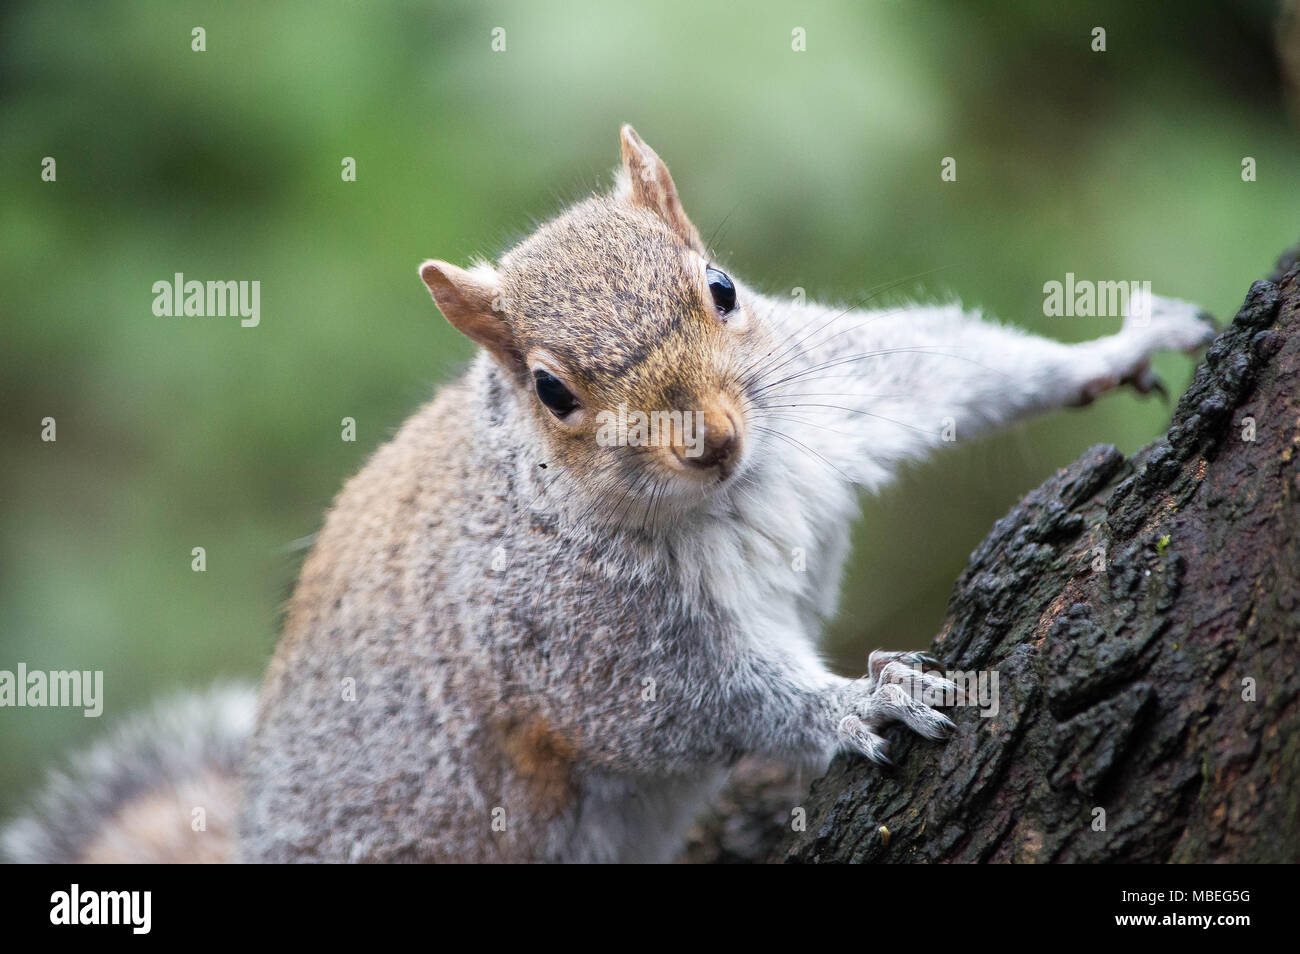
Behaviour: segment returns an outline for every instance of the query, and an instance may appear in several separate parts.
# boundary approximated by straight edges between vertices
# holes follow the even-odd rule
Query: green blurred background
[[[872,286],[902,280],[908,292],[949,295],[1054,338],[1093,338],[1115,323],[1042,317],[1042,283],[1065,276],[1137,279],[1231,317],[1248,286],[1297,235],[1300,168],[1273,3],[759,3],[659,2],[640,10],[613,3],[66,3],[41,0],[0,13],[0,169],[3,185],[0,299],[4,463],[0,473],[0,668],[104,669],[107,707],[97,722],[71,710],[0,710],[0,812],[65,748],[85,742],[155,696],[222,677],[256,678],[269,655],[300,556],[289,544],[313,533],[342,480],[472,354],[437,314],[414,269],[424,257],[494,256],[567,201],[609,182],[620,122],[631,121],[668,162],[697,224],[730,268],[767,291],[851,302]],[[1123,394],[945,454],[867,505],[829,647],[837,666],[856,674],[868,649],[928,643],[969,550],[1020,495],[1096,441],[1132,451],[1162,431],[1169,407]],[[151,285],[180,271],[195,279],[261,280],[261,326],[245,330],[236,319],[154,318]],[[1191,359],[1167,355],[1157,364],[1176,391],[1188,381]],[[958,182],[939,182],[941,157],[957,157]],[[207,548],[207,572],[191,572],[191,547]],[[57,443],[39,440],[43,417],[57,418]],[[1258,182],[1241,181],[1241,157],[1257,159]],[[1107,53],[1090,51],[1092,27],[1107,29]],[[42,157],[56,157],[57,182],[40,181]],[[340,440],[341,418],[359,422],[356,443]],[[341,181],[342,157],[356,157],[358,181]],[[207,52],[191,51],[193,27],[206,29]],[[491,51],[492,28],[506,28],[506,51]],[[807,51],[791,51],[793,28],[806,30]]]

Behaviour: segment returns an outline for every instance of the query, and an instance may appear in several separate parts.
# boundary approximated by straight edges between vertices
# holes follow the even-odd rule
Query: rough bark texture
[[[1000,709],[984,718],[974,706],[950,709],[958,730],[947,744],[928,743],[897,729],[889,730],[896,769],[885,773],[860,758],[840,756],[801,802],[778,785],[755,793],[740,815],[702,825],[688,855],[692,860],[782,860],[798,862],[1011,861],[1047,862],[1300,861],[1300,382],[1300,281],[1293,254],[1270,280],[1255,283],[1233,323],[1208,350],[1165,435],[1127,461],[1111,446],[1096,446],[1023,499],[976,550],[956,587],[932,652],[951,671],[998,671]],[[806,831],[791,833],[791,804],[806,809]]]

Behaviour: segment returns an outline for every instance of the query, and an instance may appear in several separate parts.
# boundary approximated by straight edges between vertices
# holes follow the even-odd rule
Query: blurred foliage
[[[907,294],[952,296],[1045,335],[1078,340],[1110,331],[1113,320],[1042,318],[1042,284],[1072,271],[1081,277],[1151,279],[1156,292],[1196,300],[1226,318],[1295,233],[1300,165],[1274,53],[1272,3],[903,3],[542,3],[72,3],[47,0],[5,7],[0,52],[0,170],[3,174],[0,293],[4,468],[0,472],[0,667],[105,669],[107,711],[97,723],[71,711],[0,710],[0,807],[67,746],[82,742],[155,695],[225,676],[256,678],[272,648],[299,557],[287,545],[314,532],[334,492],[380,442],[472,353],[438,316],[414,271],[421,258],[495,255],[565,202],[609,181],[620,122],[631,121],[671,165],[691,215],[731,269],[769,292],[851,302],[876,285],[901,281]],[[1169,408],[1123,394],[945,454],[866,506],[828,651],[845,671],[860,671],[866,649],[927,643],[970,549],[1023,492],[1096,441],[1133,450],[1161,431]],[[193,278],[261,280],[261,327],[243,330],[234,319],[154,318],[151,285],[179,271]],[[1187,381],[1191,360],[1171,355],[1157,364],[1176,390]],[[941,157],[958,158],[958,182],[939,183]],[[207,573],[190,572],[191,547],[207,547]],[[57,158],[57,183],[40,181],[41,157]],[[58,419],[57,443],[39,440],[42,417]],[[1258,182],[1241,182],[1242,156],[1258,160]],[[340,180],[342,157],[357,158],[358,182]],[[358,420],[357,443],[339,440],[344,416]],[[1107,29],[1107,53],[1090,51],[1090,30]],[[190,51],[194,26],[206,29],[207,52]],[[491,29],[506,28],[507,51],[491,51]],[[807,52],[791,51],[792,28],[806,29]]]

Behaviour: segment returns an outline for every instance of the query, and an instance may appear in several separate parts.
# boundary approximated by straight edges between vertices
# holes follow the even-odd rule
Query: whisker
[[[705,248],[710,252],[710,258],[714,250],[714,242],[732,215],[739,207],[741,203],[738,201],[719,223],[714,229],[709,239],[705,244]]]
[[[780,392],[767,396],[773,398],[822,397],[857,397],[865,399],[882,400],[892,400],[911,397],[906,393],[878,394],[859,394],[855,392],[835,391],[825,392]],[[820,378],[816,380],[824,380]]]
[[[943,355],[943,352],[936,352],[928,349],[942,347],[939,345],[921,346],[882,349],[853,355],[834,357],[797,371],[775,381],[764,383],[752,389],[752,393],[759,394],[786,382],[800,379],[812,374],[865,359],[903,353],[936,354]],[[955,355],[947,355],[953,357],[960,357]]]
[[[790,351],[815,334],[828,327],[840,318],[855,312],[874,298],[906,283],[914,281],[944,270],[956,267],[958,263],[951,263],[890,282],[884,283],[871,289],[855,303],[837,313],[814,330],[803,335],[798,339],[784,346],[778,355],[775,350],[754,363],[771,359],[779,361],[778,369],[798,355],[787,357]],[[884,312],[872,317],[868,323],[890,312]],[[791,335],[798,334],[798,328]],[[826,343],[821,341],[818,346]]]
[[[807,377],[820,371],[870,358],[896,354],[912,353],[945,357],[966,362],[1007,378],[1012,378],[1009,374],[983,364],[964,355],[932,350],[944,346],[938,345],[920,345],[910,347],[892,348],[835,358],[809,368],[803,369],[776,381],[765,384],[753,390],[756,395],[782,383]]]
[[[842,437],[852,439],[859,436],[851,433],[838,430],[818,422],[783,414],[764,414],[763,419],[767,421],[783,421],[802,426],[811,427]]]
[[[853,483],[852,479],[834,464],[802,442],[775,428],[768,428],[761,425],[754,425],[755,430],[767,433],[784,440],[794,445],[829,467],[844,478],[846,482]]]
[[[840,405],[817,403],[798,403],[786,405],[770,405],[770,407],[809,407],[831,409],[842,411],[848,413],[864,415],[881,420],[925,434],[931,434],[932,432],[923,428],[892,419],[888,417],[858,408],[853,408]]]

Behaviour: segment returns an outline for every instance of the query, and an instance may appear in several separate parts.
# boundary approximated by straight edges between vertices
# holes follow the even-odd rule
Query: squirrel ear
[[[630,125],[624,124],[620,130],[622,161],[622,167],[615,195],[620,199],[648,209],[657,215],[692,248],[702,252],[703,246],[698,232],[685,213],[674,183],[664,162],[640,137]]]
[[[443,261],[427,260],[420,266],[419,273],[441,312],[452,325],[472,340],[488,349],[504,367],[514,372],[522,362],[512,332],[502,316],[499,299],[500,292],[496,274],[489,266],[483,266],[468,271]]]

